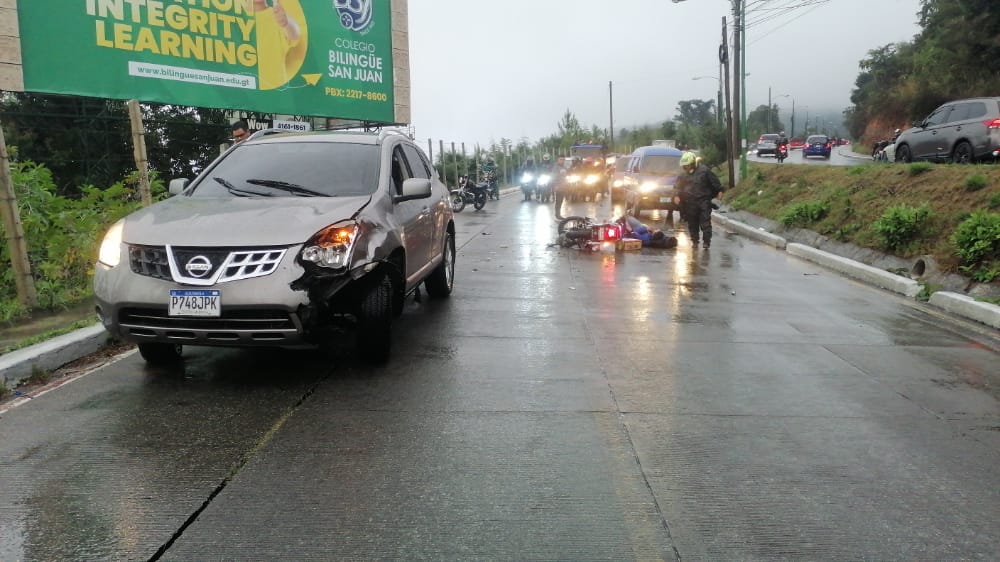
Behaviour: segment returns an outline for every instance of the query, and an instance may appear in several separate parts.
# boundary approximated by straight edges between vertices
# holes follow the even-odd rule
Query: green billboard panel
[[[70,94],[295,115],[313,115],[392,123],[394,119],[392,40],[390,0],[34,0],[18,3],[25,91]]]

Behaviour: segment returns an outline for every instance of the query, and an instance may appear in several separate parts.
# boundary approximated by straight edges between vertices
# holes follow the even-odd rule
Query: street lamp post
[[[791,98],[792,102],[791,125],[789,138],[794,137],[795,135],[795,101],[794,97],[789,94],[780,94],[775,97],[780,98]]]
[[[692,77],[692,80],[709,79],[713,79],[719,81],[717,100],[717,121],[721,126],[722,122],[722,107],[723,103],[722,96],[722,84],[721,79],[711,76],[704,75],[706,76],[700,76]]]

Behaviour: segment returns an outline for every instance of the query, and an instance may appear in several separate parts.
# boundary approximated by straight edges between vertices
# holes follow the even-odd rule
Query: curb
[[[37,371],[51,371],[87,355],[97,351],[105,346],[110,336],[100,323],[90,327],[77,330],[28,347],[10,352],[0,356],[0,383],[9,388],[14,388]]]
[[[717,214],[712,214],[713,221],[725,228],[778,249],[784,249],[790,254],[836,271],[850,277],[914,299],[923,290],[918,282],[874,267],[805,245],[796,243],[786,243],[785,239],[771,233]],[[968,296],[952,292],[938,291],[931,295],[929,304],[951,314],[995,328],[1000,329],[1000,306],[976,300]]]
[[[800,257],[852,277],[911,298],[915,297],[921,290],[920,284],[916,281],[858,262],[801,244],[793,243],[787,245],[787,250],[789,254]]]
[[[1000,306],[978,301],[967,296],[956,293],[942,291],[933,293],[930,298],[929,303],[951,313],[972,319],[1000,330]]]

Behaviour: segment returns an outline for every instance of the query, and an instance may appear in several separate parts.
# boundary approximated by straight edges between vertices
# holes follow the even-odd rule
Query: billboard
[[[31,0],[17,3],[24,91],[126,99],[293,115],[327,116],[389,123],[398,122],[397,113],[408,115],[408,99],[396,100],[396,91],[408,96],[408,85],[398,86],[396,72],[408,79],[405,16],[406,0]],[[405,45],[393,46],[394,35]]]

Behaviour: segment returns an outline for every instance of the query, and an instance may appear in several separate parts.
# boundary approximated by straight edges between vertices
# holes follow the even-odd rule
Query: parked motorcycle
[[[463,176],[459,181],[459,188],[451,191],[449,198],[453,212],[458,213],[462,211],[467,204],[471,203],[477,211],[482,209],[486,204],[488,200],[488,194],[489,188],[487,184],[478,185],[468,178]]]

